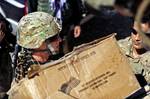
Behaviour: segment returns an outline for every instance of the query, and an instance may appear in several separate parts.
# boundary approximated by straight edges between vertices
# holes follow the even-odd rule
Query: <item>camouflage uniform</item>
[[[141,57],[137,58],[134,58],[132,54],[132,41],[130,37],[128,37],[122,40],[119,40],[118,43],[121,48],[122,52],[125,53],[125,54],[129,60],[131,65],[131,67],[133,71],[135,74],[135,75],[139,75],[143,76],[146,81],[146,83],[148,83],[149,85],[150,81],[150,52],[148,51],[145,53],[139,56]],[[150,95],[149,95],[145,97],[143,98],[145,99],[150,99]]]
[[[132,66],[133,72],[136,74],[142,74],[148,83],[150,83],[150,73],[149,75],[150,71],[149,67],[150,65],[150,58],[149,60],[150,56],[150,52],[148,51],[145,53],[139,56],[141,57],[137,58],[134,58],[132,55],[132,45],[131,47],[132,43],[131,39],[132,38],[128,37],[127,38],[123,40],[119,40],[118,43],[121,48],[123,52],[124,53],[125,53],[127,57],[130,61],[130,63]]]

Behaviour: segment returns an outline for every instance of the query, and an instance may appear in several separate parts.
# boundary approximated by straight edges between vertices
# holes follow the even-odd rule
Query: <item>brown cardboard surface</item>
[[[125,57],[120,51],[115,39],[113,35],[101,41],[98,40],[80,47],[73,51],[73,52],[54,63],[48,63],[40,67],[49,67],[39,72],[39,76],[35,76],[35,77],[31,79],[27,79],[27,78],[23,80],[18,84],[12,87],[10,91],[9,92],[11,99],[123,99],[134,91],[140,88],[140,87],[129,65],[128,61]]]

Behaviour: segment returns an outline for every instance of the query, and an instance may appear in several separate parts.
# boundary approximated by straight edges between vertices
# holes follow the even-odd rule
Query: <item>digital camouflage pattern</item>
[[[150,84],[150,53],[149,51],[143,54],[138,58],[133,58],[132,53],[131,55],[132,49],[132,42],[130,37],[125,38],[127,39],[119,40],[118,42],[119,46],[120,46],[123,53],[125,53],[125,54],[129,60],[131,65],[132,71],[133,69],[134,74],[138,75],[142,75],[148,84]],[[150,93],[147,93],[147,95],[142,97],[142,98],[139,99],[150,99]]]
[[[150,83],[150,51],[149,51],[145,53],[144,53],[141,58],[141,63],[144,67],[147,72],[146,71],[144,75],[148,75],[144,77],[146,78],[145,79]]]
[[[39,48],[44,41],[49,38],[52,37],[60,32],[61,28],[60,24],[59,24],[55,18],[47,13],[43,12],[35,12],[31,13],[21,18],[21,20],[19,22],[18,26],[17,43],[21,46],[25,48],[31,48],[29,49]]]
[[[150,84],[150,52],[148,51],[145,53],[139,56],[141,57],[137,58],[133,58],[132,53],[132,46],[131,48],[132,42],[130,37],[125,38],[127,39],[120,40],[118,41],[119,47],[120,45],[121,49],[125,54],[129,60],[132,67],[133,72],[136,74],[141,74],[143,77],[144,75],[144,77],[148,84],[149,82]]]
[[[142,62],[143,65],[149,68],[150,68],[150,51],[149,51],[141,56],[144,56],[141,58]],[[148,59],[149,59],[149,60],[148,61]]]

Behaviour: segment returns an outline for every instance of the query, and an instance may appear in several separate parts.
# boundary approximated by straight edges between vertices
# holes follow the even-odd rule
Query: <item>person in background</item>
[[[29,71],[32,67],[34,65],[39,66],[48,62],[50,62],[59,58],[59,50],[60,42],[62,41],[60,37],[59,38],[59,33],[61,29],[61,26],[57,20],[52,16],[47,13],[43,12],[32,12],[34,13],[30,13],[20,19],[18,26],[17,43],[21,48],[21,50],[18,54],[18,59],[16,60],[17,62],[15,70],[15,82],[19,82],[22,79],[28,77],[27,75]]]
[[[12,30],[11,27],[10,23],[0,14],[0,99],[7,99],[7,97],[6,93],[9,89],[11,85],[12,79],[12,71],[13,73],[12,66],[12,62],[10,54],[10,52],[13,52],[14,51],[14,47],[16,40],[14,35],[12,34],[11,33]]]
[[[130,61],[131,66],[139,82],[142,87],[145,86],[145,85],[150,83],[150,68],[148,67],[150,64],[150,54],[149,50],[146,49],[143,45],[143,39],[138,32],[137,33],[138,28],[136,20],[135,19],[134,24],[131,32],[131,36],[126,38],[127,39],[119,40],[118,43],[122,50]],[[150,17],[148,16],[144,16],[141,23],[140,23],[142,31],[149,37],[150,37]]]
[[[130,17],[123,16],[121,15],[112,8],[104,8],[100,10],[98,15],[95,15],[91,12],[90,11],[88,7],[89,6],[86,6],[88,11],[89,11],[87,16],[82,20],[81,21],[82,25],[81,23],[81,28],[82,32],[78,38],[76,38],[70,42],[74,42],[74,45],[72,46],[78,46],[84,43],[87,43],[92,41],[96,39],[98,39],[111,34],[113,33],[117,33],[116,38],[119,39],[123,39],[128,36],[130,35],[130,29],[132,26],[132,22]]]
[[[80,0],[50,0],[50,12],[53,12],[53,16],[58,18],[58,20],[60,20],[62,24],[62,30],[60,34],[60,35],[64,40],[64,46],[66,45],[69,47],[67,48],[68,47],[64,47],[64,51],[62,52],[66,53],[70,51],[69,49],[70,44],[69,46],[68,44],[70,40],[71,39],[79,37],[81,32],[80,22],[83,17],[84,9],[83,2]]]
[[[65,34],[66,32],[67,36],[66,36],[68,48],[68,52],[72,51],[72,47],[74,44],[75,43],[71,41],[73,41],[80,37],[82,33],[81,22],[81,20],[85,17],[86,11],[86,9],[82,1],[83,0],[67,0],[66,7],[64,7],[63,16],[64,16],[63,18],[64,22],[63,20],[64,30],[63,29],[62,34]],[[68,6],[70,9],[67,9],[67,4]]]

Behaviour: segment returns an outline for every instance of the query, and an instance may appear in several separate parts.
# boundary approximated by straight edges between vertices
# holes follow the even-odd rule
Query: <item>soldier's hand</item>
[[[74,37],[76,38],[80,36],[81,31],[81,27],[79,26],[75,26],[74,29]]]

